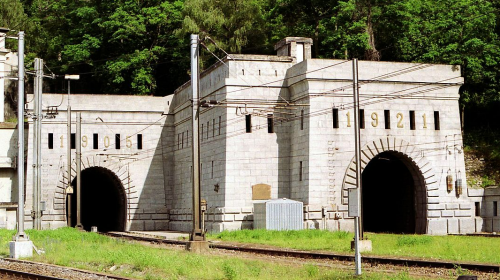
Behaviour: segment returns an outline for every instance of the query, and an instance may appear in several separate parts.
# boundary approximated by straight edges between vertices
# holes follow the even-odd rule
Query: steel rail
[[[13,277],[21,279],[27,279],[48,280],[65,280],[64,278],[60,278],[49,276],[38,274],[26,272],[15,270],[0,268],[0,276],[6,276]]]
[[[81,269],[63,266],[31,261],[14,259],[10,258],[2,258],[2,260],[13,263],[17,263],[25,265],[34,265],[47,267],[67,270],[72,271],[77,273],[81,273],[98,276],[112,280],[135,280],[137,279],[126,277],[98,272]],[[0,276],[5,275],[18,277],[24,279],[50,280],[67,280],[67,278],[61,278],[28,272],[23,271],[4,268],[0,267]]]
[[[410,267],[422,267],[439,268],[454,269],[458,267],[469,270],[491,273],[500,273],[500,265],[452,261],[430,260],[396,257],[373,256],[365,255],[362,260],[363,263],[376,264],[386,264]],[[282,256],[307,259],[324,259],[354,262],[354,255],[346,254],[304,251],[289,249],[283,249],[273,248],[273,249],[257,247],[254,245],[244,244],[246,245],[238,245],[214,243],[210,243],[210,248],[237,251],[267,255]],[[150,237],[124,232],[108,232],[103,234],[113,237],[158,243],[177,245],[185,245],[188,241],[166,239],[157,237]]]

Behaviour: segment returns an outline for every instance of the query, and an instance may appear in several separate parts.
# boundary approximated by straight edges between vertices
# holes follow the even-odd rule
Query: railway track
[[[500,273],[500,266],[496,265],[475,263],[448,261],[424,260],[420,259],[372,256],[362,256],[362,262],[374,265],[379,264],[384,264],[411,267],[420,267],[437,268],[454,269],[458,267],[469,270],[490,273]],[[267,255],[280,256],[308,259],[322,259],[344,261],[350,261],[354,262],[354,255],[304,251],[288,249],[264,248],[252,245],[237,245],[218,243],[210,243],[211,248],[244,252]],[[109,232],[103,234],[113,237],[142,241],[157,243],[177,245],[186,245],[187,241],[174,240],[135,234],[124,232]]]
[[[20,271],[1,268],[0,269],[0,279],[27,279],[48,280],[62,280],[65,278],[60,278],[43,275],[39,274],[31,273]]]
[[[28,261],[5,258],[1,258],[0,261],[0,280],[8,279],[10,280],[25,279],[48,280],[65,280],[82,279],[97,280],[106,279],[113,280],[133,280],[135,279],[118,276],[79,269]]]

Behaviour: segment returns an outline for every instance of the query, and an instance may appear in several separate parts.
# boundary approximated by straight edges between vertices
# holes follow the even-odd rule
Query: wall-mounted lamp
[[[462,196],[463,190],[463,184],[461,176],[461,172],[459,170],[457,177],[457,179],[455,183],[456,183],[456,194],[458,198],[461,194]]]
[[[449,168],[448,173],[446,177],[447,185],[447,191],[450,192],[453,190],[453,177],[451,173],[451,168],[450,170]]]

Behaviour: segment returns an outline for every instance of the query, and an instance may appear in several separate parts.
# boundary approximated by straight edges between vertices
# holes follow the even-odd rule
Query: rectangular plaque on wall
[[[257,184],[252,186],[252,199],[255,200],[266,200],[271,199],[271,186],[266,184]]]

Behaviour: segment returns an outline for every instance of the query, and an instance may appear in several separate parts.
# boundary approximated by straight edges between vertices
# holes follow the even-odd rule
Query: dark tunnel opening
[[[362,199],[363,223],[364,231],[373,232],[404,233],[416,233],[416,202],[415,197],[416,189],[413,177],[407,166],[394,153],[388,152],[383,152],[371,160],[365,168],[362,174]]]
[[[105,168],[99,167],[93,167],[85,169],[81,173],[81,222],[83,227],[86,231],[90,231],[92,226],[96,226],[99,232],[116,231],[124,231],[126,220],[126,198],[123,186],[118,177],[111,171]],[[72,183],[75,192],[67,200],[67,215],[71,212],[71,222],[68,218],[69,226],[75,227],[77,218],[76,214],[77,210],[77,203],[76,196],[77,192],[76,183],[76,176]]]

